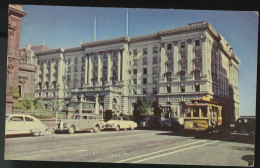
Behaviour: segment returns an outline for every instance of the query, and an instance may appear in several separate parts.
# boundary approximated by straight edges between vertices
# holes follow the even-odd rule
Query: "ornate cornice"
[[[107,45],[117,43],[127,42],[128,41],[128,37],[120,37],[116,38],[109,39],[94,41],[85,43],[80,46],[84,47],[92,47],[102,45]]]

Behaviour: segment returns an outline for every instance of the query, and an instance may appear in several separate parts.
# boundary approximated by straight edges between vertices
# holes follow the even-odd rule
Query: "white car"
[[[47,131],[48,129],[46,125],[44,124],[38,119],[30,115],[20,114],[8,114],[6,115],[5,124],[5,135],[25,134],[30,134],[38,136],[43,132]]]
[[[117,131],[119,131],[121,129],[128,129],[133,130],[137,127],[137,123],[133,121],[132,122],[129,118],[123,117],[115,117],[105,123],[104,129],[113,129]]]

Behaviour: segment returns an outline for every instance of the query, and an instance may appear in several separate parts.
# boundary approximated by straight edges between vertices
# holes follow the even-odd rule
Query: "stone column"
[[[118,54],[118,71],[117,69],[118,73],[118,81],[121,81],[121,60],[122,54],[121,56],[121,52],[119,49]]]
[[[180,58],[179,55],[178,41],[174,41],[174,73],[173,73],[175,78],[176,76],[177,78],[177,72],[179,71],[178,66],[179,68],[179,63],[178,63]]]
[[[102,71],[101,72],[102,68],[101,59],[102,53],[103,52],[99,53],[98,58],[98,77],[97,75],[98,80],[97,78],[98,85],[101,85],[102,81],[101,80],[102,75],[101,77]]]
[[[126,59],[123,52],[123,49],[120,49],[121,61],[121,74],[120,72],[121,76],[121,81],[125,81],[125,77],[127,76],[124,75],[125,71],[125,67],[127,66],[127,62],[125,61]]]
[[[79,104],[80,102],[79,107],[79,113],[82,114],[82,107],[83,97],[85,96],[81,95],[80,97],[80,101]]]
[[[160,70],[160,79],[161,81],[165,81],[164,72],[165,74],[165,47],[164,49],[165,45],[164,43],[161,43],[161,60],[160,67],[161,65]]]
[[[95,114],[97,114],[98,116],[99,112],[99,95],[98,93],[95,97]]]
[[[107,83],[109,86],[111,79],[110,80],[111,77],[111,67],[112,69],[111,60],[111,50],[108,54],[107,61],[108,61],[107,66],[107,71],[108,69],[107,76]]]
[[[205,78],[207,77],[207,47],[206,40],[207,42],[206,37],[205,35],[202,39],[202,76],[200,77]]]
[[[188,43],[187,46],[187,64],[186,62],[187,68],[187,78],[188,80],[192,78],[191,74],[192,68],[193,70],[192,65],[193,52],[192,49],[193,51],[192,39],[188,39],[187,42]]]
[[[90,56],[85,57],[85,78],[84,83],[87,84],[88,82],[88,58]]]
[[[92,79],[93,71],[92,73],[93,69],[93,65],[92,62],[93,54],[89,55],[89,61],[88,74],[88,78],[89,76],[88,81],[90,86],[92,86]]]

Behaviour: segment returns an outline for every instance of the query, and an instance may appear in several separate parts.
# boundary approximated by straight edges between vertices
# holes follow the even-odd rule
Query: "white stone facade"
[[[55,97],[67,99],[73,102],[96,102],[95,112],[111,110],[116,113],[121,112],[127,114],[131,114],[133,110],[133,104],[138,96],[145,96],[159,102],[163,107],[165,114],[173,108],[178,116],[182,117],[181,109],[183,104],[190,103],[190,100],[202,98],[202,96],[207,96],[223,105],[223,110],[224,120],[230,120],[239,116],[238,70],[240,61],[226,40],[207,22],[200,22],[189,24],[183,27],[158,31],[153,34],[129,38],[125,37],[85,43],[78,47],[63,49],[53,49],[36,53],[38,60],[38,77],[36,80],[39,87],[35,91],[35,96],[40,96],[43,100]],[[79,111],[86,110],[91,106],[80,107]],[[55,88],[53,83],[56,83]]]

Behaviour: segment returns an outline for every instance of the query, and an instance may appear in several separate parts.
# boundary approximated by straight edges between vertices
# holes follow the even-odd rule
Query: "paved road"
[[[5,140],[5,160],[28,160],[51,161],[87,162],[127,163],[146,164],[168,164],[195,165],[248,166],[248,161],[254,157],[254,145],[251,139],[233,137],[230,135],[208,135],[200,134],[196,135],[179,131],[173,133],[169,131],[143,130],[136,130],[132,131],[128,130],[119,132],[111,131],[104,131],[97,133],[86,132],[73,134],[47,134],[39,137],[29,136],[23,136],[7,137]]]

